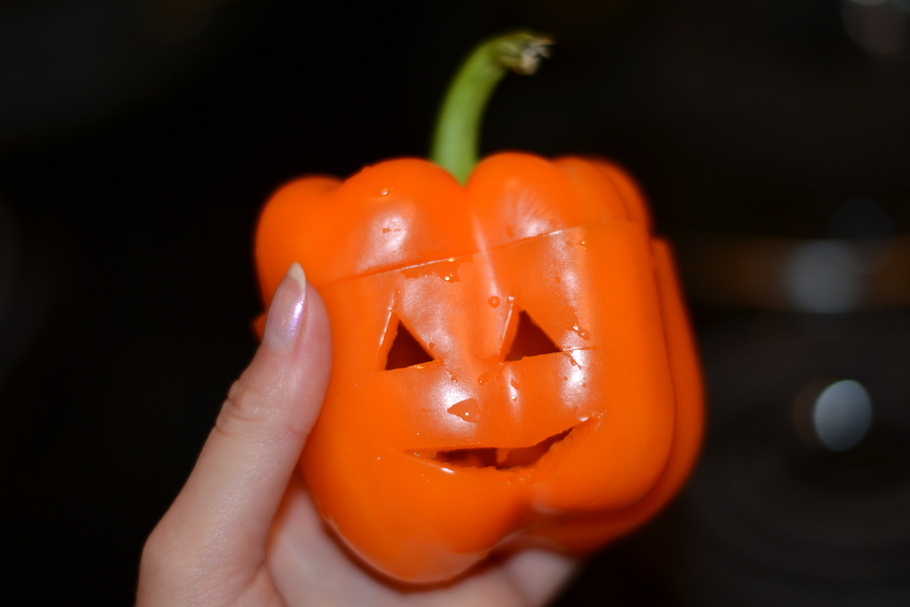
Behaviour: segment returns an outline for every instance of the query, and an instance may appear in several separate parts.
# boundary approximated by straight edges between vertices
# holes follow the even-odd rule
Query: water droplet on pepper
[[[468,399],[454,404],[447,409],[448,413],[455,415],[466,421],[474,423],[478,422],[480,418],[480,407],[476,399]]]

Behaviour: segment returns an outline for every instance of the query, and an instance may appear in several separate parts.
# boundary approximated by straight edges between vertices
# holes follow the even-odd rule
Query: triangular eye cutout
[[[516,361],[526,357],[561,352],[560,348],[544,332],[533,320],[526,311],[522,310],[519,315],[513,341],[506,354],[505,361]]]
[[[383,369],[388,370],[400,369],[434,361],[433,357],[427,351],[416,339],[403,323],[394,318],[392,322],[397,324],[396,332],[393,343],[389,349],[386,361]]]

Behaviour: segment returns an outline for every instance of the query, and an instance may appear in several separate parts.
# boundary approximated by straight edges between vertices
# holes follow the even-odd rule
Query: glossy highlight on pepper
[[[264,208],[256,235],[256,263],[266,305],[290,263],[299,262],[323,296],[331,319],[334,347],[332,375],[323,410],[308,440],[301,462],[306,482],[325,520],[360,559],[385,575],[404,581],[433,582],[461,575],[492,552],[535,546],[576,553],[589,551],[643,523],[674,495],[693,465],[702,433],[702,389],[695,351],[668,245],[653,234],[650,214],[638,187],[625,172],[606,160],[566,157],[553,160],[515,152],[495,154],[479,162],[462,185],[448,170],[422,159],[397,159],[376,164],[343,181],[326,177],[304,177],[281,188]]]

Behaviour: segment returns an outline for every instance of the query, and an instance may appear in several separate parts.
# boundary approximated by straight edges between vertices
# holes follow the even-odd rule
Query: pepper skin
[[[674,495],[694,463],[702,433],[703,395],[696,355],[668,245],[652,234],[650,214],[638,188],[622,170],[603,160],[568,157],[550,161],[530,154],[500,153],[480,161],[463,187],[445,170],[423,159],[399,159],[376,164],[345,180],[307,176],[280,189],[264,208],[257,231],[255,254],[264,301],[267,305],[289,264],[299,262],[322,295],[330,315],[334,345],[333,371],[323,410],[301,458],[302,473],[323,517],[353,552],[378,571],[405,582],[434,582],[458,576],[493,552],[536,546],[584,554],[643,523]]]

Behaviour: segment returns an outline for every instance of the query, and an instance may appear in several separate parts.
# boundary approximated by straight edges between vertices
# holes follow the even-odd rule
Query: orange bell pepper
[[[539,546],[576,553],[589,551],[643,523],[674,495],[693,465],[703,429],[702,388],[694,346],[668,244],[653,235],[649,212],[638,187],[621,169],[604,160],[567,157],[551,161],[524,153],[499,153],[473,167],[476,139],[444,158],[480,120],[475,101],[471,128],[439,129],[434,160],[397,159],[370,166],[345,181],[324,177],[304,177],[280,189],[263,210],[256,237],[256,263],[266,305],[290,263],[299,262],[324,298],[331,319],[334,344],[333,372],[322,412],[300,460],[306,482],[325,519],[354,553],[380,572],[402,581],[433,582],[457,576],[493,552]],[[458,114],[450,105],[478,65],[488,71],[515,57],[522,61],[542,50],[542,39],[520,34],[495,40],[474,53],[454,85],[442,114]]]

